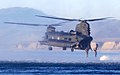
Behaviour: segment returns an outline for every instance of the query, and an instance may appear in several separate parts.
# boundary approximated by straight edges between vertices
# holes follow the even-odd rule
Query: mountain
[[[39,18],[35,16],[36,14],[39,15],[47,15],[42,12],[31,8],[27,8],[13,7],[15,8],[0,9],[0,48],[2,47],[6,47],[6,43],[8,45],[13,44],[17,44],[15,43],[26,41],[24,42],[29,41],[37,41],[42,38],[42,34],[44,37],[44,33],[42,32],[45,32],[46,27],[32,27],[26,26],[14,25],[6,24],[3,22],[15,22],[30,23],[37,23],[41,24],[43,23],[45,24],[53,22],[54,21],[42,18]]]
[[[18,43],[24,42],[35,41],[42,40],[44,36],[46,29],[46,27],[34,27],[28,26],[14,25],[6,24],[3,22],[15,22],[30,23],[47,24],[52,24],[56,23],[61,22],[61,21],[50,19],[42,18],[34,16],[37,15],[48,15],[41,11],[36,10],[32,8],[27,8],[16,7],[12,8],[0,9],[0,48],[5,48],[7,44],[8,45],[12,45],[10,44],[14,45]],[[120,20],[114,19],[107,19],[107,20],[92,22],[90,22],[91,32],[92,34],[91,35],[96,39],[102,39],[106,38],[109,39],[113,39],[120,38],[119,32],[120,34],[120,27],[119,29],[120,24]],[[76,24],[79,22],[70,22],[66,23],[62,26],[61,27],[57,27],[56,31],[57,30],[70,31],[72,28],[74,31]]]
[[[104,40],[102,39],[107,39],[105,40],[109,39],[114,40],[118,40],[119,42],[120,38],[119,40],[120,36],[120,27],[119,29],[120,24],[120,20],[114,19],[107,19],[107,20],[92,22],[91,24],[92,36],[93,34],[94,38]]]

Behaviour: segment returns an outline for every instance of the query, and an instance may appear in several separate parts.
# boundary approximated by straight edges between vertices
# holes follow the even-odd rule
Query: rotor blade
[[[62,26],[63,23],[66,23],[70,21],[65,21],[63,22],[62,22],[54,24],[49,24],[52,26]]]
[[[73,21],[93,21],[104,20],[109,18],[113,18],[111,17],[102,18],[96,19],[90,19],[86,20],[85,18],[85,20],[77,19],[70,19],[64,18],[54,17],[44,16],[36,15],[34,16],[47,18],[56,19],[62,20]]]
[[[104,18],[94,19],[84,20],[87,21],[95,21],[104,20],[109,18],[113,18],[111,17],[108,17]]]
[[[70,21],[66,21],[58,23],[59,24],[61,24],[69,22]]]
[[[57,24],[50,24],[50,26],[61,26],[63,25]]]
[[[34,24],[26,23],[22,23],[10,22],[5,22],[3,23],[12,24],[22,25],[31,26],[50,26],[48,25],[55,26],[61,26],[62,23],[64,23],[66,22],[62,22],[54,24]]]
[[[50,26],[46,24],[46,25],[39,24],[35,24],[25,23],[21,23],[9,22],[5,22],[3,23],[12,24],[22,25],[33,26]]]
[[[70,19],[64,18],[54,17],[44,16],[36,15],[34,16],[41,17],[47,18],[56,19],[62,20],[75,21],[79,21],[79,19]]]

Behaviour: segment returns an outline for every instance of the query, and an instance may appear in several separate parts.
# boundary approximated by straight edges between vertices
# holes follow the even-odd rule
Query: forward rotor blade
[[[104,20],[109,18],[113,18],[111,17],[102,18],[94,19],[90,19],[86,20],[85,18],[85,20],[77,19],[70,19],[64,18],[54,17],[44,16],[36,15],[37,17],[41,17],[54,19],[64,20],[71,21],[95,21]]]
[[[62,20],[73,21],[80,21],[77,19],[70,19],[64,18],[54,17],[44,16],[36,15],[34,16],[41,17],[47,18],[56,19]]]
[[[104,18],[94,19],[84,20],[87,21],[95,21],[104,20],[109,18],[113,18],[111,17],[108,17]]]
[[[48,25],[36,24],[25,23],[21,23],[9,22],[5,22],[3,23],[12,24],[22,25],[33,26],[50,26]]]

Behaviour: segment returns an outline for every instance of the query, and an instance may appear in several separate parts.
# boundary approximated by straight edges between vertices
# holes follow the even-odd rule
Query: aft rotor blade
[[[66,23],[67,22],[62,22],[54,24],[34,24],[26,23],[22,23],[10,22],[5,22],[3,23],[12,24],[20,25],[33,26],[50,26],[48,25],[55,26],[61,26],[62,23]]]
[[[94,19],[84,20],[87,21],[95,21],[104,20],[109,18],[113,18],[111,17],[108,17],[104,18]]]
[[[54,24],[49,24],[52,26],[62,26],[63,23],[67,23],[69,21],[65,21],[63,22],[62,22]]]
[[[33,26],[50,26],[48,25],[36,24],[25,23],[21,23],[9,22],[5,22],[3,23],[12,24],[22,25]]]
[[[56,19],[62,20],[73,21],[80,21],[77,19],[70,19],[64,18],[54,17],[44,16],[36,15],[34,16],[41,17],[47,18]]]

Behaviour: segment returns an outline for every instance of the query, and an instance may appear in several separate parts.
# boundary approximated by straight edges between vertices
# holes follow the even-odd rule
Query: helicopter
[[[65,49],[70,48],[72,52],[75,50],[85,50],[86,52],[86,57],[88,57],[88,52],[91,48],[91,43],[93,39],[93,38],[90,34],[90,26],[88,22],[89,21],[95,21],[104,20],[110,18],[110,17],[95,19],[87,19],[83,20],[79,19],[71,19],[56,17],[46,16],[36,15],[34,16],[40,17],[54,19],[66,21],[64,22],[63,22],[55,24],[47,24],[43,25],[39,24],[21,23],[11,22],[5,22],[3,23],[12,24],[24,25],[33,26],[47,26],[47,29],[45,33],[45,38],[41,41],[38,42],[42,45],[47,45],[49,50],[53,50],[53,47],[60,47],[64,50],[67,50]],[[71,30],[68,32],[60,31],[56,31],[55,25],[56,26],[61,26],[62,23],[67,23],[65,22],[68,21],[75,21],[79,22],[76,26],[75,30]],[[96,51],[98,47],[98,44],[96,44],[96,48],[94,48],[95,56],[96,57],[97,55],[97,51]]]

